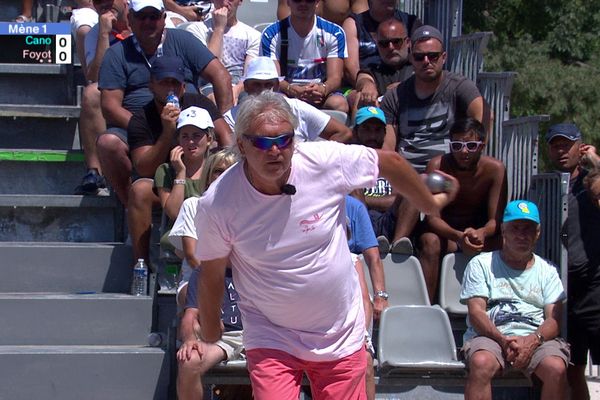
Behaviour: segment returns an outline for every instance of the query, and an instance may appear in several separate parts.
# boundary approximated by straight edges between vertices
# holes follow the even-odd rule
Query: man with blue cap
[[[549,158],[555,170],[570,174],[568,200],[568,217],[563,227],[564,243],[568,252],[568,312],[567,325],[568,341],[571,346],[572,357],[568,372],[572,399],[590,399],[585,374],[589,353],[594,364],[600,363],[600,247],[597,242],[600,232],[600,211],[589,194],[584,181],[589,168],[599,164],[600,159],[594,146],[584,143],[580,129],[574,123],[559,123],[550,127],[545,137],[548,147]]]
[[[464,335],[464,345],[462,350],[469,372],[465,389],[465,399],[492,399],[491,379],[503,370],[507,362],[513,368],[521,370],[530,377],[533,373],[542,383],[541,400],[567,398],[567,368],[569,361],[569,348],[565,341],[559,337],[563,302],[565,298],[564,290],[556,268],[533,252],[541,231],[539,212],[536,204],[523,200],[516,200],[509,203],[504,212],[502,227],[503,249],[481,254],[473,258],[466,267],[460,297],[462,302],[468,305],[467,330]]]

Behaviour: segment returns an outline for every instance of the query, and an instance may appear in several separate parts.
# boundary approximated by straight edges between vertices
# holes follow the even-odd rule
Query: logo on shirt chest
[[[307,219],[304,219],[299,222],[299,224],[301,228],[303,233],[307,233],[312,231],[315,230],[322,217],[322,214],[316,213],[313,216]]]

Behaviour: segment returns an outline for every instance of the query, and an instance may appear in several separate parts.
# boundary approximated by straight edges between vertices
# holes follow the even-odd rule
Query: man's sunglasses
[[[460,152],[466,147],[469,152],[475,152],[479,149],[480,145],[484,142],[480,141],[450,141],[450,148],[452,152]]]
[[[281,150],[286,148],[290,146],[293,141],[294,132],[286,133],[275,137],[261,136],[249,135],[243,134],[242,136],[249,141],[250,141],[253,146],[261,150],[265,151],[269,150],[274,146]]]
[[[413,51],[412,55],[415,61],[421,62],[424,61],[425,57],[427,57],[430,62],[435,62],[439,59],[442,54],[442,52],[434,52],[418,53],[414,53]]]
[[[379,47],[387,48],[391,42],[394,46],[397,46],[402,45],[407,38],[408,37],[403,37],[405,38],[400,38],[386,39],[378,40],[377,43]]]

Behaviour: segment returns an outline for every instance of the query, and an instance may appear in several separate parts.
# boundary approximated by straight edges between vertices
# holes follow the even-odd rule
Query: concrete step
[[[64,114],[75,114],[73,110],[66,111],[62,110],[55,111],[53,116],[45,116],[33,115],[40,113],[39,109],[32,109],[28,115],[23,115],[27,112],[22,109],[19,116],[6,116],[7,112],[3,112],[0,116],[0,147],[7,149],[43,149],[66,150],[81,150],[78,129],[78,117],[59,117],[56,113],[64,111]]]
[[[2,164],[0,171],[0,193],[5,194],[55,194],[72,195],[87,170],[84,162],[83,152],[76,150],[38,150],[32,149],[22,150],[0,149],[0,160]]]
[[[168,364],[164,351],[158,348],[123,346],[0,346],[0,399],[23,400],[41,399],[48,400],[132,400],[167,399],[166,390],[168,379]]]
[[[19,104],[0,104],[0,117],[11,117],[46,118],[48,119],[53,118],[64,119],[68,120],[74,118],[79,118],[80,114],[80,106],[74,105],[41,105]]]
[[[13,104],[29,104],[36,105],[43,104],[54,105],[58,104],[69,105],[75,105],[75,87],[73,83],[73,77],[72,66],[68,65],[46,64],[0,64],[0,103]],[[15,82],[18,82],[18,86],[15,86]]]
[[[123,211],[115,197],[110,197],[63,195],[13,195],[0,195],[0,242],[33,242],[123,242]]]
[[[72,243],[0,242],[0,259],[4,261],[0,265],[0,292],[62,292],[73,293],[91,291],[97,292],[128,293],[130,288],[133,261],[131,247],[120,243]]]
[[[0,293],[0,345],[146,345],[152,322],[152,298],[148,296],[132,296],[128,294],[113,294],[109,293],[87,294],[29,293]]]

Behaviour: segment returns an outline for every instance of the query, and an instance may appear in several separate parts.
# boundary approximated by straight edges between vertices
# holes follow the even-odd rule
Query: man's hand
[[[99,26],[100,24],[99,36],[105,35],[109,35],[113,29],[113,25],[117,20],[117,18],[111,9],[99,15]]]
[[[377,102],[378,96],[377,86],[372,82],[365,82],[360,92],[359,93],[359,97],[357,106],[358,108],[368,106],[377,106]]]
[[[600,156],[597,154],[595,146],[587,144],[583,144],[579,147],[581,159],[580,164],[585,168],[592,168],[596,166],[600,165]]]
[[[177,361],[189,361],[191,358],[194,351],[198,353],[199,357],[202,358],[205,352],[204,347],[204,342],[194,339],[188,340],[183,343],[177,353]]]
[[[171,104],[166,104],[161,113],[161,122],[162,120],[163,133],[169,133],[174,135],[176,131],[176,126],[178,118],[180,113],[180,109],[175,106]]]
[[[304,98],[305,94],[306,87],[301,86],[296,84],[290,84],[287,89],[287,91],[288,97],[295,98],[302,100],[304,100],[302,98],[303,96]]]
[[[316,106],[320,106],[324,103],[326,96],[326,88],[324,84],[320,83],[312,83],[304,87],[304,92],[300,99]]]
[[[215,9],[212,13],[213,18],[214,30],[219,30],[219,29],[224,31],[227,23],[228,14],[228,10],[227,7],[222,7],[218,9]]]
[[[507,361],[509,361],[514,368],[521,369],[526,368],[529,363],[534,352],[539,345],[538,338],[533,334],[531,335],[510,337],[510,342],[509,346],[514,355],[511,358],[507,357]]]
[[[464,230],[462,238],[460,242],[460,246],[466,253],[470,255],[478,253],[482,251],[483,249],[485,238],[484,233],[482,229],[468,228]]]
[[[183,154],[183,148],[180,146],[175,146],[170,153],[170,162],[174,169],[177,176],[181,173],[185,174],[186,167],[182,160]]]
[[[388,301],[387,299],[384,299],[378,296],[375,296],[373,304],[373,317],[375,320],[379,320],[380,316],[384,309],[385,309],[389,306]]]

